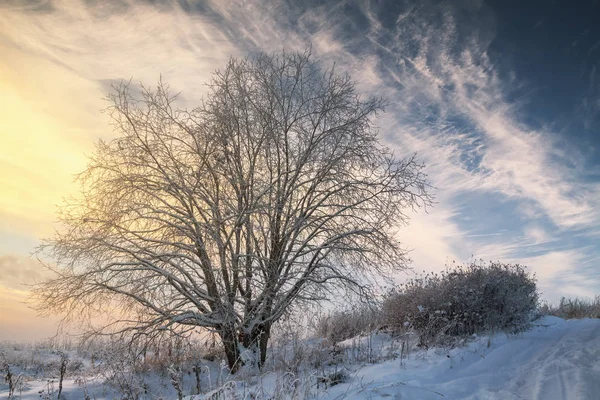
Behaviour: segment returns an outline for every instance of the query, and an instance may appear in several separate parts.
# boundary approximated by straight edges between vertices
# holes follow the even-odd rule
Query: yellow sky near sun
[[[74,174],[83,170],[86,164],[86,154],[90,153],[100,132],[110,130],[98,110],[103,106],[102,95],[97,86],[48,61],[27,54],[0,42],[0,54],[4,55],[0,64],[0,216],[2,230],[36,237],[50,233],[55,216],[56,207],[64,197],[74,192],[77,188],[73,181]],[[94,106],[90,112],[82,113],[81,102]]]
[[[111,131],[99,110],[107,105],[101,100],[104,94],[97,84],[82,78],[65,67],[17,48],[0,39],[0,140],[0,258],[14,260],[13,271],[2,270],[0,273],[15,274],[14,268],[22,268],[29,252],[34,250],[31,244],[50,235],[55,227],[56,206],[62,203],[62,199],[76,192],[78,188],[73,176],[84,169],[87,161],[86,155],[92,152],[94,142],[101,136],[107,136]],[[33,340],[54,335],[56,318],[41,319],[24,303],[28,293],[25,284],[34,283],[22,274],[17,274],[20,280],[13,288],[0,285],[0,340]],[[26,274],[33,275],[38,265],[32,261]]]
[[[204,18],[191,18],[176,8],[168,12],[150,5],[142,5],[107,14],[111,8],[109,4],[101,3],[88,7],[82,2],[66,0],[57,2],[55,12],[48,14],[25,13],[15,9],[1,9],[0,22],[0,233],[38,238],[52,233],[57,204],[78,188],[73,183],[73,175],[84,170],[86,163],[85,154],[90,154],[97,139],[113,136],[107,117],[99,112],[109,105],[104,101],[110,81],[131,78],[151,85],[162,74],[176,91],[186,88],[186,95],[203,93],[205,79],[232,54],[233,48],[219,31],[211,28],[210,21]],[[0,243],[0,252],[8,250]]]
[[[203,92],[205,79],[233,53],[233,46],[204,18],[191,18],[176,8],[169,12],[151,5],[113,10],[105,3],[90,5],[77,1],[66,0],[53,3],[55,10],[51,13],[26,13],[16,7],[0,8],[0,262],[5,261],[0,269],[0,277],[9,275],[8,267],[19,267],[41,238],[51,236],[55,228],[57,206],[67,197],[77,194],[79,188],[73,176],[85,169],[87,160],[99,138],[109,139],[113,134],[106,115],[99,111],[109,106],[105,100],[110,82],[131,78],[151,85],[161,74],[177,91],[185,88],[194,97]],[[29,275],[19,274],[19,282],[0,288],[0,324],[4,327],[12,325],[11,331],[0,329],[0,339],[11,339],[15,332],[33,327],[48,326],[46,322],[34,318],[33,311],[26,314],[20,300],[6,291],[24,289],[20,283],[31,283]]]

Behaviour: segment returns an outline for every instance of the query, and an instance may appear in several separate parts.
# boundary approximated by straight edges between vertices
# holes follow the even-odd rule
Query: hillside
[[[600,394],[600,319],[565,320],[555,317],[546,316],[534,322],[532,329],[516,335],[497,334],[492,336],[473,337],[469,342],[453,349],[431,348],[426,350],[414,347],[409,351],[400,350],[398,339],[384,333],[347,340],[337,347],[337,352],[345,353],[342,364],[334,365],[329,358],[325,364],[316,359],[332,352],[326,348],[314,341],[302,342],[306,365],[313,364],[314,368],[293,372],[272,371],[257,375],[243,373],[232,377],[219,374],[219,364],[206,362],[204,368],[211,369],[210,377],[203,376],[203,395],[186,395],[187,400],[224,399],[413,399],[417,400],[440,399],[597,399]],[[84,389],[92,399],[127,398],[118,396],[98,378],[74,379],[65,380],[64,399],[84,399]],[[178,398],[167,375],[160,376],[150,373],[145,378],[143,388],[155,388],[145,393],[143,389],[136,392],[140,398]],[[56,381],[49,392],[47,379],[30,380],[21,392],[17,391],[14,398],[31,399],[56,398]],[[191,392],[193,378],[189,372],[183,378],[184,395]],[[7,385],[1,385],[0,398],[7,398]],[[367,350],[375,362],[370,363],[363,356]],[[342,383],[332,382],[332,377],[341,376]]]
[[[488,338],[481,338],[471,343],[467,347],[454,349],[446,354],[437,349],[409,360],[403,368],[397,360],[371,366],[357,371],[351,382],[332,387],[326,398],[370,399],[536,399],[542,400],[565,399],[596,399],[600,397],[600,319],[564,320],[554,317],[545,317],[535,322],[533,329],[521,334],[509,336],[502,334],[492,337],[488,348]]]

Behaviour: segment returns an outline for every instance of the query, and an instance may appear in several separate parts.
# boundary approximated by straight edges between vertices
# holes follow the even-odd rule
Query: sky
[[[232,57],[243,57],[261,52],[303,51],[310,47],[315,60],[351,74],[364,96],[379,95],[390,101],[385,113],[376,122],[383,142],[401,157],[415,152],[424,163],[436,197],[435,207],[411,215],[411,226],[401,229],[399,236],[411,253],[413,271],[441,271],[448,265],[480,259],[520,263],[536,274],[543,299],[554,303],[564,296],[592,297],[600,292],[600,6],[599,0],[562,1],[472,0],[358,0],[306,1],[284,0],[178,0],[7,0],[0,3],[0,340],[37,340],[53,334],[55,319],[40,319],[23,303],[31,284],[48,276],[31,253],[42,239],[54,233],[57,207],[65,197],[78,193],[73,175],[83,170],[97,140],[115,137],[102,110],[112,84],[129,79],[151,85],[161,77],[180,92],[181,107],[194,107],[205,93],[205,82]]]

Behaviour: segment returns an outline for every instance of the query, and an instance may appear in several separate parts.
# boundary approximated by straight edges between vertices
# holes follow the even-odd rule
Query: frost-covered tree
[[[99,142],[86,170],[78,177],[82,185],[81,196],[61,207],[59,232],[40,249],[55,261],[57,277],[40,285],[35,292],[40,310],[64,315],[67,321],[104,312],[107,325],[94,327],[95,332],[118,332],[151,333],[182,326],[212,329],[222,340],[231,369],[238,367],[242,348],[253,350],[263,364],[272,325],[292,307],[325,299],[333,293],[349,289],[365,293],[372,278],[405,268],[407,259],[395,233],[408,219],[405,211],[431,203],[422,166],[412,157],[400,160],[380,144],[371,120],[383,109],[384,101],[378,98],[361,99],[350,77],[320,68],[307,53],[284,53],[230,61],[224,70],[214,73],[202,105],[189,111],[175,108],[176,97],[162,81],[155,90],[131,90],[129,84],[118,85],[109,96],[111,117],[118,136],[110,142]]]

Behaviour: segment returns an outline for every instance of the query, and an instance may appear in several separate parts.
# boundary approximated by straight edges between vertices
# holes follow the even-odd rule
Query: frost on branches
[[[89,324],[89,333],[127,333],[148,335],[166,330],[201,327],[215,331],[222,340],[231,370],[240,365],[240,348],[253,349],[263,364],[272,325],[291,307],[328,298],[334,291],[347,290],[367,294],[371,279],[403,268],[407,260],[394,232],[407,221],[406,210],[431,204],[422,167],[414,158],[398,159],[380,144],[371,120],[383,109],[384,101],[378,98],[361,99],[349,76],[320,68],[307,53],[285,53],[231,61],[211,78],[208,94],[199,106],[188,111],[175,108],[176,97],[162,81],[155,90],[123,84],[114,88],[108,110],[118,136],[110,142],[99,142],[86,170],[79,177],[82,187],[81,196],[66,203],[61,209],[58,233],[39,250],[53,260],[58,277],[39,286],[35,293],[41,311],[63,314],[66,322],[102,313],[103,324]]]

